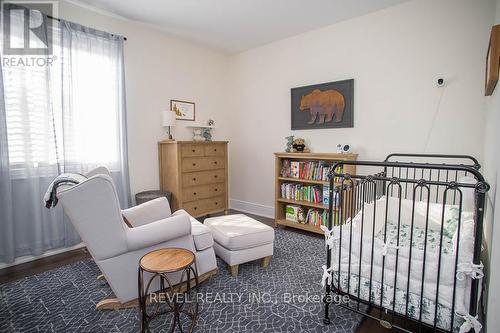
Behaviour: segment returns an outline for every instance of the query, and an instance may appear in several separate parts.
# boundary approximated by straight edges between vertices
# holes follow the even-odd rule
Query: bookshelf
[[[297,162],[321,162],[325,166],[330,166],[339,161],[348,160],[357,160],[357,154],[320,153],[291,153],[280,152],[274,153],[275,157],[275,224],[294,228],[316,233],[323,234],[320,225],[304,224],[286,219],[286,209],[287,205],[292,205],[302,207],[305,217],[310,209],[315,209],[321,212],[328,209],[328,206],[320,202],[312,202],[304,200],[297,200],[282,197],[282,184],[301,184],[304,186],[314,186],[321,189],[329,183],[323,179],[306,179],[293,177],[288,175],[284,176],[281,173],[284,161]],[[344,172],[352,174],[356,172],[355,166],[345,166]]]

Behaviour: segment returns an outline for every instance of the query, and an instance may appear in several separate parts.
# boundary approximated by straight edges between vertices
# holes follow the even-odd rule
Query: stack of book
[[[282,167],[281,173],[281,177],[287,177],[299,179],[321,181],[325,182],[329,181],[329,174],[332,168],[331,164],[326,166],[325,161],[296,161],[284,160]],[[341,172],[342,167],[338,167],[337,172]]]
[[[317,209],[310,209],[307,211],[307,215],[304,215],[304,210],[301,206],[293,205],[287,205],[286,208],[285,214],[288,221],[312,225],[314,226],[327,225],[329,213],[325,210]]]
[[[309,210],[307,214],[305,222],[308,224],[316,226],[324,225],[326,226],[328,222],[328,213],[326,210],[310,209]]]
[[[290,173],[290,177],[300,179],[310,180],[327,181],[328,179],[328,175],[331,169],[331,166],[324,165],[324,161],[306,162],[292,161],[290,164],[291,171]]]
[[[318,185],[307,185],[292,183],[281,183],[281,197],[285,199],[301,201],[305,201],[315,203],[323,203],[323,191],[322,186]]]

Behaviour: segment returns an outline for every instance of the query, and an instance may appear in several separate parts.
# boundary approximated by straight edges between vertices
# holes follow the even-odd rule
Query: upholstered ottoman
[[[204,219],[204,223],[211,231],[215,242],[214,247],[216,255],[226,262],[229,266],[230,271],[233,276],[237,276],[238,272],[239,264],[259,259],[262,259],[262,267],[267,267],[273,254],[274,238],[274,229],[243,214],[236,214]]]

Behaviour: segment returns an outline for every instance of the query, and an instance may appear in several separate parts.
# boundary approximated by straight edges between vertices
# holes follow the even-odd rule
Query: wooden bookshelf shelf
[[[357,160],[357,154],[316,153],[286,153],[280,152],[275,154],[275,224],[295,228],[320,234],[324,234],[319,225],[303,224],[287,220],[285,211],[287,205],[303,206],[305,217],[310,209],[328,210],[328,206],[321,203],[317,203],[306,201],[300,201],[289,199],[281,198],[281,184],[289,182],[307,185],[316,185],[323,186],[329,183],[326,181],[305,179],[286,177],[282,177],[281,172],[284,160],[306,162],[313,162],[324,161],[324,164],[331,166],[338,162],[348,160]],[[355,174],[356,170],[354,166],[345,166],[344,171],[346,173]]]
[[[278,180],[282,181],[291,182],[295,182],[307,184],[313,184],[324,185],[329,183],[325,181],[313,180],[304,179],[294,178],[282,177],[278,177]]]
[[[300,201],[282,198],[278,198],[277,200],[278,202],[287,203],[291,204],[304,206],[322,209],[328,209],[328,206],[325,205],[321,203],[316,203],[305,201]]]
[[[317,233],[319,234],[323,234],[324,233],[320,228],[320,226],[316,226],[307,224],[303,224],[296,222],[291,221],[284,219],[278,219],[280,220],[276,220],[276,224],[299,229]]]

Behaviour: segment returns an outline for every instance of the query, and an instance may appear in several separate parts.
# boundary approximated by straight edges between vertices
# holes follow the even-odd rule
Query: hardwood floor
[[[0,270],[0,284],[19,279],[28,276],[37,274],[41,272],[49,270],[76,262],[85,258],[91,257],[87,250],[83,248],[44,258],[35,260],[34,261],[6,268]],[[373,320],[365,319],[356,333],[388,333],[397,332],[396,330],[383,328],[379,323]],[[274,227],[274,219],[246,213],[245,214],[261,222]],[[317,237],[321,238],[324,236],[296,229],[288,228],[288,230],[295,232],[309,235],[313,237]],[[241,213],[230,209],[229,214]]]
[[[79,261],[85,258],[89,258],[91,256],[86,249],[82,248],[39,259],[29,262],[5,268],[0,270],[0,284],[20,279],[27,276],[33,275],[75,262]]]

